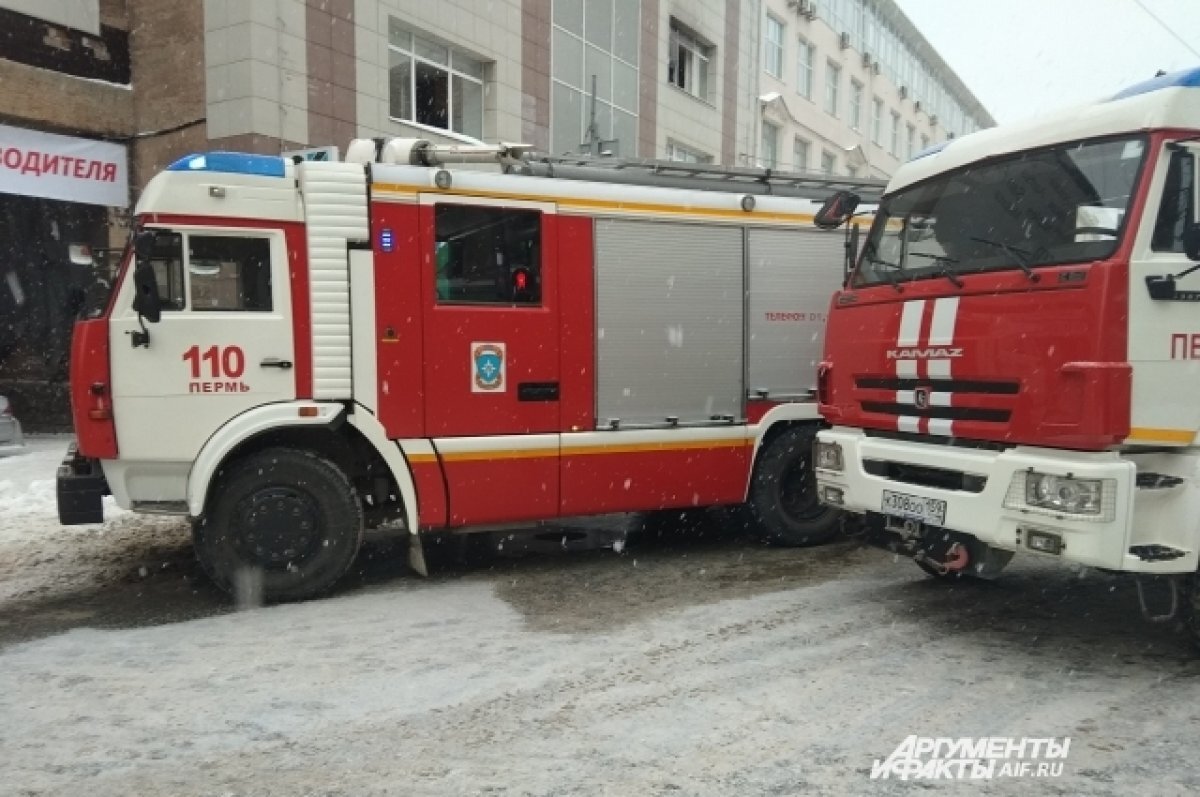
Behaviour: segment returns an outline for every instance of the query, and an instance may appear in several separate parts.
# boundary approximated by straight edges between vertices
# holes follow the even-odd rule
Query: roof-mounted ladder
[[[543,177],[699,190],[806,198],[821,201],[837,190],[854,191],[864,203],[877,204],[887,182],[878,179],[834,176],[801,172],[784,172],[766,168],[737,167],[669,161],[580,156],[557,157],[534,154],[530,145],[507,143],[492,145],[451,145],[435,144],[423,139],[354,139],[347,151],[346,160],[365,164],[370,162],[425,166],[444,166],[456,163],[497,163],[510,173]]]

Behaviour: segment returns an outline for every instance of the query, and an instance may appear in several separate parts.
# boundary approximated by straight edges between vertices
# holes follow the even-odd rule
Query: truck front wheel
[[[349,479],[333,462],[310,452],[286,448],[272,448],[257,452],[224,468],[212,488],[205,517],[193,526],[197,557],[210,578],[224,591],[233,595],[244,582],[260,585],[262,598],[269,601],[299,600],[316,596],[330,589],[352,564],[360,545],[364,526],[361,505]]]
[[[841,514],[837,509],[823,505],[818,502],[816,480],[811,461],[816,429],[812,427],[794,426],[781,432],[770,441],[760,453],[751,484],[749,504],[753,520],[751,528],[756,536],[772,544],[794,547],[818,544],[833,538],[841,528]]]

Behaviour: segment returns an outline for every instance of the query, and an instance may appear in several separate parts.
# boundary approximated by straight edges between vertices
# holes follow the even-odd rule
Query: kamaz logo
[[[946,347],[928,348],[906,347],[888,350],[887,355],[888,360],[928,360],[958,358],[963,356],[963,347]]]

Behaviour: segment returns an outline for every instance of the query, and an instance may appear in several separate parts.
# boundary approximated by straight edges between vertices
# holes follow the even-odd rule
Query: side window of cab
[[[165,312],[190,310],[196,312],[248,311],[271,312],[274,307],[271,270],[271,239],[264,236],[225,235],[203,233],[160,231],[155,234],[150,259],[158,289],[160,309]]]
[[[1192,158],[1188,153],[1181,151],[1172,152],[1154,229],[1151,238],[1151,249],[1156,252],[1167,252],[1184,253],[1183,235],[1189,221],[1192,217],[1192,204],[1194,196]]]

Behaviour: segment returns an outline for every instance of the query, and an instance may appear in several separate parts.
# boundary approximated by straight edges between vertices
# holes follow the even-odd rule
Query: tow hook
[[[966,546],[956,542],[952,544],[946,552],[944,560],[940,561],[922,552],[916,557],[929,565],[941,575],[959,572],[966,569],[970,560],[969,552]]]
[[[1179,611],[1180,597],[1180,578],[1172,576],[1168,576],[1155,581],[1165,581],[1168,588],[1168,608],[1165,613],[1153,614],[1148,606],[1142,577],[1135,578],[1139,602],[1144,619],[1152,623],[1160,623],[1167,622],[1176,617]]]

